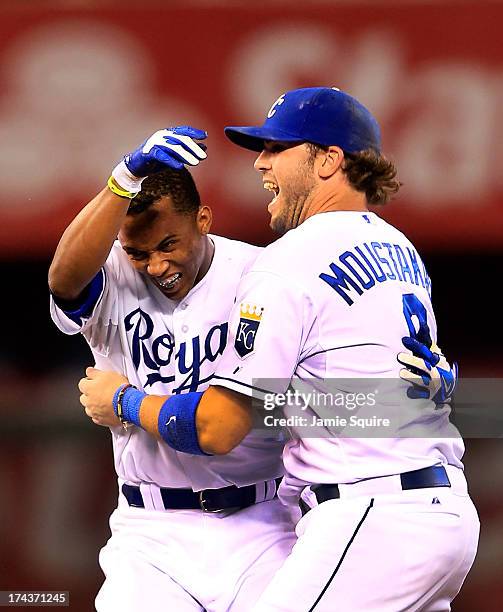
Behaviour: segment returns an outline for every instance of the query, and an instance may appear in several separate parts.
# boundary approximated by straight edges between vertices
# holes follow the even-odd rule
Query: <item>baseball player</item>
[[[431,345],[436,341],[436,325],[430,297],[431,283],[417,250],[403,234],[368,210],[368,204],[384,204],[399,187],[394,166],[382,156],[379,125],[369,111],[354,98],[334,87],[291,90],[276,100],[261,127],[228,127],[225,134],[236,144],[260,153],[254,165],[274,197],[268,207],[273,228],[285,235],[263,250],[240,282],[230,321],[230,336],[209,390],[170,397],[149,397],[123,383],[114,391],[114,410],[125,419],[160,435],[169,446],[182,452],[220,455],[231,451],[251,431],[254,416],[250,397],[280,397],[294,437],[286,443],[283,457],[286,474],[279,493],[286,505],[299,505],[303,514],[296,527],[298,542],[253,609],[259,612],[358,610],[448,610],[475,558],[479,529],[478,516],[468,494],[462,466],[463,443],[448,417],[448,408],[428,401],[397,400],[398,385],[390,395],[384,381],[398,379],[400,364],[396,357],[405,336],[410,346],[419,341]],[[328,381],[356,381],[387,393],[376,405],[393,418],[391,434],[384,435],[375,427],[365,434],[360,424],[325,424],[324,414],[311,396],[305,412],[316,425],[316,433],[307,434],[286,394],[291,388]],[[90,381],[81,382],[83,401],[91,415],[110,400],[117,379],[93,370]],[[454,376],[444,358],[437,354],[431,376],[450,388]],[[368,416],[371,404],[368,395],[360,413]]]
[[[97,367],[123,372],[135,386],[155,394],[180,394],[207,389],[227,339],[228,320],[238,280],[256,256],[259,248],[210,234],[211,210],[202,204],[193,180],[183,164],[195,165],[207,155],[195,139],[203,139],[206,133],[186,127],[157,132],[115,168],[107,186],[72,221],[60,241],[50,269],[51,315],[59,329],[68,334],[82,333],[90,345]],[[100,563],[106,578],[96,600],[97,611],[247,611],[289,553],[295,538],[290,516],[276,496],[278,478],[283,474],[281,440],[250,435],[227,456],[189,455],[174,450],[139,427],[126,428],[114,414],[110,422],[119,488],[118,507],[110,518],[112,536],[100,554]]]

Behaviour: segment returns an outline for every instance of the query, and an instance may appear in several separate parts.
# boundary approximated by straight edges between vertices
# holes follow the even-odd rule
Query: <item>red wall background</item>
[[[487,2],[323,2],[294,6],[271,2],[262,11],[252,6],[207,5],[195,8],[106,3],[107,8],[67,9],[49,7],[2,10],[2,37],[0,41],[0,158],[2,162],[2,201],[0,205],[0,241],[2,252],[9,257],[20,252],[49,255],[71,215],[103,184],[116,160],[156,129],[174,124],[193,124],[209,131],[209,160],[194,172],[206,200],[216,208],[217,231],[252,239],[266,237],[265,195],[251,167],[253,157],[223,140],[223,126],[261,122],[273,101],[285,90],[298,86],[335,85],[354,94],[371,108],[382,124],[386,152],[396,160],[404,186],[400,199],[383,214],[401,226],[421,248],[447,249],[454,245],[469,249],[500,247],[503,230],[503,179],[498,169],[503,163],[503,48],[501,41],[502,4]]]

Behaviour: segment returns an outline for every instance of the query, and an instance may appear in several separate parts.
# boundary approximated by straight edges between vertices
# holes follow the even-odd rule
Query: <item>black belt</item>
[[[440,487],[450,487],[451,484],[444,466],[432,466],[399,474],[402,490],[407,490]],[[314,494],[319,504],[332,499],[337,499],[341,498],[339,485],[335,484],[317,484],[310,487]],[[304,515],[310,508],[301,498],[299,504]],[[351,484],[346,485],[351,487]]]
[[[216,489],[207,489],[196,493],[191,489],[159,488],[165,509],[175,509],[182,510],[197,509],[210,513],[231,509],[242,509],[263,501],[273,499],[277,494],[277,490],[282,479],[281,477],[261,484],[266,489],[261,499],[257,499],[257,484],[242,487],[232,486]],[[139,487],[123,483],[122,491],[130,507],[145,508],[142,495]],[[267,491],[267,487],[274,487],[274,491]]]

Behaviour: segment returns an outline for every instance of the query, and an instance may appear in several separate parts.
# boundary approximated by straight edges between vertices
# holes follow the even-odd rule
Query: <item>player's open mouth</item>
[[[171,290],[177,283],[181,277],[181,273],[176,273],[163,280],[157,280],[156,278],[156,282],[159,287],[164,290]]]
[[[276,195],[275,196],[268,206],[270,206],[275,202],[279,194],[280,190],[279,186],[275,183],[267,180],[263,182],[263,188],[267,190],[272,192]]]

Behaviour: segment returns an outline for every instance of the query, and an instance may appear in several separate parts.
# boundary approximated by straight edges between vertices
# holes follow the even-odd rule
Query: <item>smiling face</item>
[[[173,203],[169,196],[163,196],[141,213],[126,217],[119,233],[119,240],[131,263],[136,270],[150,279],[165,296],[172,300],[178,301],[184,298],[192,288],[196,284],[203,278],[210,266],[213,254],[213,246],[207,235],[211,225],[211,210],[206,206],[199,207],[198,211],[191,213],[181,213],[174,210]]]
[[[298,226],[302,219],[302,212],[308,205],[316,185],[312,155],[307,144],[294,145],[287,143],[267,141],[264,144],[264,149],[256,160],[254,166],[256,170],[262,173],[263,177],[264,188],[274,192],[275,196],[268,206],[268,210],[271,215],[270,227],[276,232],[282,234]]]

